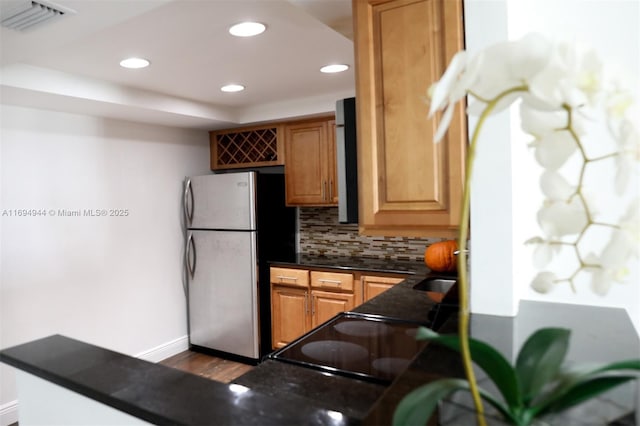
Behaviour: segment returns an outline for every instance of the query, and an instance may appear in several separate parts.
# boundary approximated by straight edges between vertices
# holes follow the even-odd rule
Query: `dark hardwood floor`
[[[251,370],[253,366],[224,359],[192,351],[185,351],[159,362],[161,364],[170,367],[175,368],[213,380],[221,382],[228,383],[237,377]]]

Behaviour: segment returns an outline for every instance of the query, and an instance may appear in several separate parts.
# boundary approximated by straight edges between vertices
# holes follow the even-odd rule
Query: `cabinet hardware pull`
[[[322,195],[322,199],[325,200],[327,200],[326,196],[327,190],[327,180],[323,181]]]
[[[308,304],[308,297],[309,296],[305,295],[305,314],[308,314],[309,313]]]
[[[186,244],[185,257],[185,261],[188,272],[192,279],[194,278],[196,266],[196,248],[192,233],[189,233]]]
[[[298,279],[298,277],[294,277],[288,276],[277,275],[276,277],[281,280],[290,280],[297,281]]]
[[[332,201],[333,199],[333,182],[331,179],[329,186],[329,197],[328,201]]]
[[[186,221],[191,224],[193,220],[194,206],[193,191],[190,178],[185,181],[185,187],[183,197],[183,208]],[[191,211],[189,208],[189,200],[191,200]]]
[[[343,284],[342,283],[342,281],[340,280],[322,279],[318,279],[319,282],[324,283],[339,285]]]

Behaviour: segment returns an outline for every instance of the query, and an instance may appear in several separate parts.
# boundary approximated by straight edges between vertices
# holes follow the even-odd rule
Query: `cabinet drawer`
[[[345,273],[322,272],[316,271],[311,271],[311,286],[315,288],[336,289],[346,291],[353,291],[353,274]]]
[[[270,267],[270,282],[273,284],[277,284],[301,287],[308,287],[309,283],[309,271],[304,269],[281,268],[277,267]]]

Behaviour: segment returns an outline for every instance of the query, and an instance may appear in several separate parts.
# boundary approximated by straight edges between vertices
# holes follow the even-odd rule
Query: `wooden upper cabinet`
[[[287,205],[310,206],[318,206],[337,205],[338,200],[337,191],[336,151],[335,142],[335,121],[333,117],[285,125],[285,173],[286,201]]]
[[[432,140],[440,118],[427,119],[429,105],[424,100],[429,87],[440,78],[453,55],[463,48],[463,21],[462,0],[353,0],[355,38],[359,189],[360,233],[366,235],[451,237],[456,236],[461,206],[466,146],[466,123],[462,106],[456,108],[450,129],[444,139],[438,145]]]

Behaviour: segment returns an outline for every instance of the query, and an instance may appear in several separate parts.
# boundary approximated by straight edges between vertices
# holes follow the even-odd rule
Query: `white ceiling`
[[[18,31],[2,27],[0,35],[0,97],[2,103],[103,116],[151,123],[211,130],[256,122],[332,111],[337,99],[354,95],[353,44],[351,40],[351,0],[55,0],[56,4],[77,12],[26,31]],[[229,26],[242,20],[255,20],[267,24],[267,31],[258,37],[236,38],[227,33]],[[139,70],[126,70],[118,65],[120,60],[129,56],[140,56],[151,60],[151,67]],[[320,66],[331,63],[347,63],[352,67],[345,73],[331,75],[319,73]],[[246,90],[238,93],[222,93],[219,88],[228,82],[246,85]],[[3,5],[20,0],[0,0],[0,13]]]

